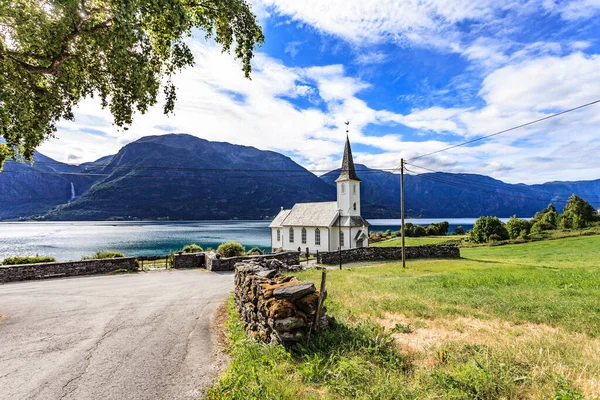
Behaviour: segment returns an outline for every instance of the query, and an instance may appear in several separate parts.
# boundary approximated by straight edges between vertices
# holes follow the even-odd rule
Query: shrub
[[[500,239],[498,240],[507,240],[509,236],[508,232],[504,224],[496,217],[490,217],[481,217],[477,219],[473,228],[470,234],[470,240],[475,243],[481,243],[490,242],[490,235],[497,235]]]
[[[117,258],[126,257],[123,253],[115,251],[99,251],[94,254],[94,255],[90,256],[86,256],[82,257],[82,260],[103,259],[113,258]]]
[[[23,257],[11,257],[6,259],[1,263],[4,265],[16,265],[29,264],[49,262],[56,262],[56,259],[54,257],[46,256],[27,256]]]
[[[415,225],[413,229],[413,236],[415,237],[419,237],[426,236],[426,229],[423,227],[419,225]]]
[[[190,244],[183,247],[182,251],[185,253],[195,253],[202,252],[204,251],[202,247],[194,243],[195,244]]]
[[[457,226],[454,232],[457,235],[464,235],[465,233],[463,226]]]
[[[251,255],[252,254],[257,252],[262,255],[264,252],[263,250],[257,247],[254,247],[248,251],[247,250],[247,254]]]
[[[540,220],[532,225],[530,232],[536,234],[542,233],[544,231],[552,230],[556,229],[556,227],[542,220]]]
[[[489,241],[491,242],[495,242],[503,240],[501,236],[497,234],[493,234],[489,236]]]
[[[514,214],[509,220],[506,225],[506,226],[510,239],[515,239],[520,236],[522,232],[528,233],[529,229],[529,223],[525,220],[517,218]]]
[[[392,233],[391,229],[389,229],[385,231],[383,235],[387,237],[390,237]]]
[[[217,249],[217,253],[221,254],[225,258],[232,257],[243,256],[245,253],[245,249],[240,243],[233,241],[222,243]]]
[[[405,236],[410,237],[416,236],[414,234],[414,224],[408,222],[406,223],[405,224]]]

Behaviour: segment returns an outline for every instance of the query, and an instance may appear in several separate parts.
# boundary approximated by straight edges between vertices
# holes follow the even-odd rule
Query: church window
[[[320,245],[321,243],[320,232],[319,228],[316,228],[315,231],[315,245]]]
[[[289,242],[292,243],[294,242],[294,230],[295,229],[291,228],[289,230]]]
[[[306,244],[307,240],[307,233],[305,228],[302,228],[301,234],[301,238],[302,244]]]
[[[344,194],[345,192],[345,184],[342,184],[341,187],[341,193]]]
[[[357,210],[357,206],[355,201],[353,204],[353,210],[356,211]]]
[[[339,238],[340,240],[340,246],[343,247],[344,247],[344,232],[340,230]]]
[[[281,232],[279,228],[277,231],[277,241],[279,242],[281,239]]]
[[[353,184],[353,194],[356,194],[356,184]]]

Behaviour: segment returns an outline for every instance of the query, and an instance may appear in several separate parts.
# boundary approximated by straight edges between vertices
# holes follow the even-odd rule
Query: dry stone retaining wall
[[[173,268],[177,269],[196,268],[205,267],[205,253],[183,253],[181,254],[175,254],[173,257]]]
[[[216,253],[206,253],[206,269],[212,271],[234,271],[237,263],[253,261],[258,262],[276,259],[287,265],[299,265],[300,252],[285,252],[281,253],[270,254],[227,258],[216,258]]]
[[[259,262],[254,261],[243,263],[237,263],[235,267],[235,303],[246,330],[250,337],[260,341],[290,345],[300,342],[305,342],[315,322],[319,299],[319,294],[314,284],[310,282],[301,282],[293,276],[283,276],[277,271],[282,267],[282,263],[277,260],[268,260]],[[319,322],[319,327],[323,328],[329,324],[329,318],[324,315]]]
[[[346,250],[341,251],[342,263],[362,261],[395,260],[402,260],[402,251],[401,247],[366,247]],[[455,246],[426,245],[422,246],[406,246],[406,255],[407,259],[422,258],[460,258],[460,249]],[[319,262],[326,264],[335,264],[339,262],[340,255],[339,252],[324,252],[319,254]]]
[[[137,271],[137,266],[136,257],[125,257],[121,258],[62,262],[0,266],[0,283],[28,280],[61,277],[84,275],[109,273],[118,270]]]

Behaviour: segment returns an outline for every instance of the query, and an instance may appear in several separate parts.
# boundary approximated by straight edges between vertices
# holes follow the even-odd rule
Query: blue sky
[[[464,1],[436,0],[391,1],[331,0],[254,0],[253,7],[265,32],[266,42],[256,53],[252,81],[243,78],[239,62],[204,40],[201,33],[189,39],[197,64],[177,75],[178,101],[174,115],[162,116],[160,105],[137,117],[127,132],[113,127],[111,115],[92,99],[84,100],[77,109],[75,122],[61,122],[57,139],[45,143],[40,151],[62,161],[83,162],[116,152],[122,146],[144,135],[184,132],[211,140],[219,140],[282,152],[309,169],[322,170],[338,167],[345,137],[343,122],[349,120],[355,160],[374,168],[395,168],[401,157],[410,158],[529,121],[600,98],[600,0]],[[534,183],[555,180],[600,179],[600,104],[568,115],[487,140],[415,161],[418,165],[442,171],[482,173],[510,182]]]

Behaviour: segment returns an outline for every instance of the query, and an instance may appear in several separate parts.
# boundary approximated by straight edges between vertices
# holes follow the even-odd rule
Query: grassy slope
[[[405,271],[399,263],[383,263],[330,271],[328,275],[329,309],[341,324],[323,336],[321,347],[305,349],[298,353],[283,352],[273,361],[267,361],[278,348],[248,343],[238,335],[231,371],[213,393],[213,398],[226,394],[235,398],[255,395],[265,398],[277,398],[277,387],[285,387],[284,397],[315,398],[341,398],[350,396],[361,398],[551,398],[572,399],[581,398],[580,392],[593,399],[600,395],[600,267],[600,236],[591,236],[507,246],[461,249],[462,260],[410,260]],[[360,344],[345,351],[338,351],[337,344],[356,343],[357,329],[362,329]],[[302,279],[318,281],[319,271],[310,271],[297,275]],[[385,344],[391,333],[395,339],[395,352],[391,354]],[[256,389],[242,395],[236,388],[249,388],[248,384]],[[340,331],[347,334],[343,340],[336,336]],[[393,368],[384,360],[390,360],[399,367]],[[386,332],[381,331],[378,325],[388,327]],[[364,343],[375,343],[372,349]]]

